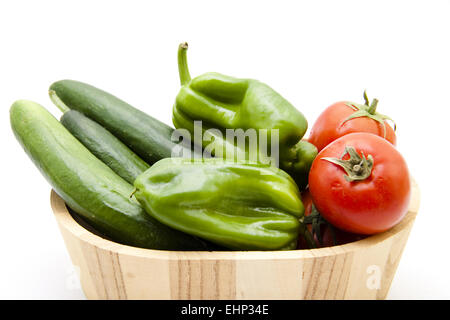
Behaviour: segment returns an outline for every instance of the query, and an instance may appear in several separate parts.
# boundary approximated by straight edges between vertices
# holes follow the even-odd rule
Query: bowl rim
[[[281,251],[174,251],[140,248],[118,243],[104,238],[95,234],[82,226],[71,215],[63,199],[52,188],[50,196],[51,207],[60,228],[63,228],[82,241],[86,242],[100,249],[136,257],[169,260],[203,260],[207,259],[216,260],[233,260],[242,259],[249,260],[258,259],[256,260],[273,259],[275,255],[277,259],[299,259],[325,257],[354,251],[366,247],[376,245],[384,241],[405,229],[413,222],[417,214],[420,204],[420,190],[415,180],[411,178],[411,196],[408,211],[402,220],[396,225],[387,231],[377,234],[346,244],[322,248],[285,250]]]

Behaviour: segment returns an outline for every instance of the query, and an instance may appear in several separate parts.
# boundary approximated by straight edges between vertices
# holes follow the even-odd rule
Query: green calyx
[[[306,216],[303,221],[304,224],[311,224],[311,233],[307,229],[306,232],[310,234],[305,237],[307,243],[310,248],[315,248],[316,246],[313,238],[315,235],[320,245],[323,245],[323,239],[321,231],[321,226],[326,225],[330,230],[332,234],[333,240],[333,244],[336,245],[337,243],[334,228],[330,223],[323,218],[317,209],[314,204],[312,204],[311,211],[310,215]]]
[[[389,117],[380,113],[376,112],[377,105],[379,101],[374,98],[370,104],[365,90],[363,96],[366,103],[362,104],[349,103],[345,104],[350,107],[356,111],[348,117],[340,124],[341,126],[346,122],[351,119],[362,117],[367,117],[374,120],[378,122],[382,125],[383,129],[383,137],[386,138],[386,127],[384,121],[387,120],[391,121],[394,125],[394,132],[396,129],[396,125],[394,121]]]
[[[324,157],[322,159],[338,165],[344,169],[347,175],[344,175],[344,178],[349,182],[365,180],[367,178],[371,175],[372,169],[374,164],[373,157],[368,154],[367,159],[362,151],[360,156],[352,146],[346,146],[344,154],[339,158]],[[351,157],[347,160],[343,160],[343,158],[347,154]]]

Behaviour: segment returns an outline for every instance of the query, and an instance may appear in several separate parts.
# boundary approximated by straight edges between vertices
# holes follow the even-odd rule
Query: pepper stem
[[[182,86],[185,85],[190,82],[191,78],[188,67],[187,60],[187,54],[188,44],[189,43],[185,42],[179,45],[178,52],[178,68],[179,72],[180,82]]]
[[[51,100],[60,111],[64,113],[70,110],[70,109],[58,96],[54,90],[49,90],[49,96]]]
[[[354,147],[350,146],[346,146],[344,155],[348,153],[350,157],[348,160],[343,160],[343,157],[339,158],[335,158],[325,157],[321,159],[338,165],[343,168],[347,175],[344,175],[344,178],[349,182],[365,180],[367,178],[371,175],[372,169],[374,164],[373,157],[368,154],[367,159],[362,151],[360,156],[357,152]]]

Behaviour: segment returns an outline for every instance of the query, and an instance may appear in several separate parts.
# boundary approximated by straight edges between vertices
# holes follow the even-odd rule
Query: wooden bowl
[[[88,299],[227,299],[382,299],[386,297],[419,207],[420,195],[418,185],[413,180],[411,201],[408,213],[400,223],[388,231],[352,243],[332,247],[308,250],[241,252],[243,251],[215,252],[183,252],[142,249],[116,243],[95,234],[78,223],[69,212],[63,200],[52,189],[51,196],[51,205],[74,266],[80,273],[80,279],[83,290]]]

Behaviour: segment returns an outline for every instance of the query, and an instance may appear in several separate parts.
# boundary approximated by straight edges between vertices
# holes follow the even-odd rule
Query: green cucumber
[[[58,103],[58,99],[62,101],[68,108],[79,111],[105,128],[125,144],[146,162],[151,165],[161,159],[171,157],[174,150],[177,150],[185,156],[191,154],[192,150],[196,151],[198,157],[201,153],[195,148],[191,148],[191,143],[184,137],[183,143],[178,144],[172,141],[172,136],[175,129],[163,123],[114,96],[104,91],[85,83],[72,80],[62,80],[53,83],[50,87],[50,91],[55,93],[50,95],[53,102]]]
[[[61,117],[60,122],[89,150],[98,158],[111,168],[117,174],[131,184],[133,184],[136,177],[151,167],[113,135],[103,127],[76,110],[69,110]]]
[[[134,197],[129,197],[133,192],[133,186],[117,175],[105,164],[97,158],[85,147],[52,115],[43,107],[35,102],[24,100],[18,100],[12,105],[10,111],[10,118],[12,130],[25,151],[57,193],[63,198],[67,205],[85,219],[97,230],[117,242],[137,247],[167,250],[205,250],[205,243],[201,240],[172,229],[158,222],[147,214]]]
[[[107,130],[97,123],[75,110],[71,110],[61,103],[57,105],[63,113],[64,112],[60,120],[64,127],[74,136],[90,151],[98,158],[111,168],[114,172],[131,184],[133,184],[136,177],[151,167],[124,144]]]

